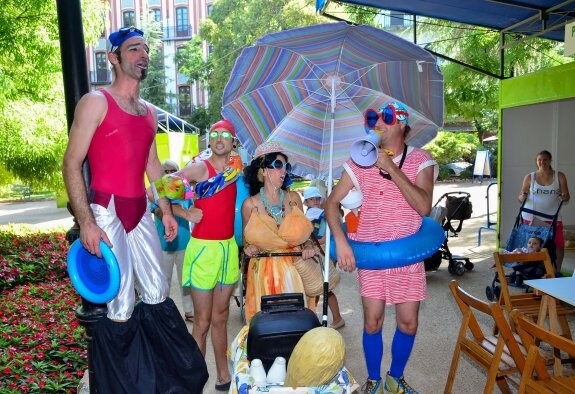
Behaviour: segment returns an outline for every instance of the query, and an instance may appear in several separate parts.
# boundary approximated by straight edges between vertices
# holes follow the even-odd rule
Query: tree
[[[258,38],[268,33],[319,23],[325,20],[314,13],[314,2],[302,0],[268,0],[264,3],[260,0],[221,0],[214,3],[214,7],[210,16],[202,24],[200,30],[200,38],[210,44],[211,52],[207,60],[198,49],[200,44],[195,40],[189,41],[179,62],[181,70],[185,69],[192,80],[202,82],[207,79],[210,98],[208,113],[212,123],[220,118],[223,91],[227,82],[236,59],[244,47],[254,44]]]
[[[462,119],[471,122],[477,131],[478,137],[481,141],[485,131],[492,130],[497,127],[499,83],[497,79],[450,61],[438,59],[445,81],[445,117],[446,121]],[[419,18],[417,20],[417,43],[425,48],[497,75],[500,69],[499,60],[499,32],[489,29],[429,18]],[[515,76],[571,61],[560,54],[561,44],[549,40],[536,38],[518,42],[523,36],[516,34],[507,34],[505,44],[511,46],[505,50],[505,61],[504,68],[506,76]],[[376,15],[382,11],[371,8],[356,6],[346,6],[345,9],[352,21],[376,25]],[[399,32],[402,37],[409,39],[413,36],[413,26]]]
[[[445,99],[446,119],[464,118],[472,123],[478,132],[478,137],[481,141],[484,132],[496,128],[497,124],[498,97],[499,81],[494,78],[449,61],[440,60],[439,64],[445,77]],[[500,65],[499,60],[500,52],[499,33],[489,29],[465,25],[457,23],[423,18],[418,21],[418,43],[436,52],[450,57],[462,62],[482,69],[494,74],[499,74]],[[505,62],[503,66],[506,76],[519,75],[564,63],[569,60],[561,56],[559,44],[549,40],[534,38],[512,45],[505,50]],[[522,36],[516,35],[506,35],[506,44],[511,44]]]
[[[190,116],[185,119],[189,123],[194,125],[199,128],[200,132],[207,130],[213,122],[210,122],[206,108],[202,106],[197,106],[194,110]]]
[[[10,182],[14,179],[42,189],[53,188],[62,185],[60,170],[62,157],[67,138],[63,93],[56,4],[54,1],[37,0],[4,0],[0,12],[0,164],[11,176],[2,178],[1,182]],[[92,42],[101,35],[103,28],[103,17],[107,4],[99,0],[84,0],[82,4],[86,40]]]
[[[435,139],[426,145],[425,149],[429,151],[439,164],[446,164],[458,161],[465,161],[473,163],[475,156],[477,150],[481,150],[483,148],[476,135],[463,132],[452,132],[440,131]]]

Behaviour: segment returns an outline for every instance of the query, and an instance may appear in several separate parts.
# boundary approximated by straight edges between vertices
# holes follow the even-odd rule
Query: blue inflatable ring
[[[67,256],[67,269],[72,283],[77,292],[85,299],[93,303],[100,304],[104,304],[112,300],[117,294],[120,288],[120,270],[116,257],[110,248],[102,241],[100,243],[100,248],[103,258],[99,258],[95,255],[90,254],[82,245],[79,238],[72,245]]]
[[[241,209],[243,203],[246,199],[250,197],[249,193],[249,189],[244,180],[245,179],[243,175],[240,175],[236,182],[236,189],[237,191],[235,208],[234,229],[234,234],[235,240],[239,248],[243,246],[243,227]]]
[[[354,253],[357,268],[366,269],[384,269],[395,268],[410,265],[421,261],[433,255],[441,246],[445,239],[445,233],[443,227],[429,217],[424,217],[420,228],[417,233],[411,235],[400,239],[382,242],[361,242],[347,239]],[[331,257],[335,260],[337,259],[335,243],[332,236],[331,241]]]

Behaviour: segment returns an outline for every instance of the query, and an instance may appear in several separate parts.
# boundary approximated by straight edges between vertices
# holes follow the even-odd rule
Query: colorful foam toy
[[[168,174],[163,176],[152,183],[151,186],[152,192],[154,196],[154,200],[157,201],[161,198],[167,198],[172,201],[181,201],[195,198],[194,197],[194,190],[189,183],[184,177],[178,176],[176,172],[175,174]]]

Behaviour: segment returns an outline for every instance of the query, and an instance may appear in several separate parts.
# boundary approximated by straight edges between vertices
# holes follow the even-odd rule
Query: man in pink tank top
[[[169,297],[169,286],[161,267],[161,246],[151,215],[146,215],[147,207],[144,174],[152,181],[162,176],[161,164],[158,158],[154,137],[157,126],[157,112],[140,97],[140,82],[146,78],[149,64],[148,47],[143,37],[143,31],[133,28],[121,28],[109,36],[111,48],[107,58],[113,66],[114,81],[108,88],[87,94],[78,101],[63,164],[63,174],[70,202],[80,228],[80,239],[83,246],[91,253],[101,257],[100,241],[105,242],[113,251],[120,267],[120,289],[116,297],[107,303],[107,317],[99,320],[94,326],[92,359],[96,388],[103,393],[129,393],[184,392],[201,393],[208,376],[205,362],[174,303]],[[168,201],[162,198],[159,203],[164,213],[162,220],[165,227],[165,240],[170,241],[177,236],[177,226]],[[88,157],[92,178],[87,191],[82,173],[82,163]],[[136,294],[142,302],[135,306]]]
[[[357,230],[353,236],[354,240],[364,242],[382,242],[402,238],[417,232],[422,222],[422,216],[428,215],[431,210],[434,180],[436,176],[437,165],[429,153],[421,149],[407,146],[405,140],[410,128],[408,124],[409,114],[408,108],[401,103],[393,101],[381,106],[379,111],[366,111],[366,124],[381,136],[377,162],[372,167],[361,167],[351,160],[344,164],[345,171],[325,203],[326,218],[335,240],[338,265],[345,271],[352,272],[356,267],[355,257],[340,224],[339,211],[340,202],[357,183],[363,195],[363,201]],[[426,279],[423,261],[402,267],[383,269],[358,269],[357,275],[364,312],[363,343],[364,354],[368,371],[368,377],[362,393],[372,394],[389,393],[416,393],[403,376],[414,343],[418,325],[418,315],[420,303],[426,296]],[[396,328],[391,347],[391,365],[383,380],[381,374],[381,365],[383,357],[383,345],[382,330],[386,305],[395,305],[396,319]],[[384,264],[383,257],[373,254],[374,263]],[[385,150],[392,152],[391,157]]]

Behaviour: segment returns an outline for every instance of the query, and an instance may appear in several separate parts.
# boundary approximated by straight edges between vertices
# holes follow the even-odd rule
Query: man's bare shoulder
[[[100,91],[93,91],[88,93],[87,93],[82,97],[78,103],[78,106],[90,106],[91,110],[102,109],[107,109],[107,101],[105,95]]]

